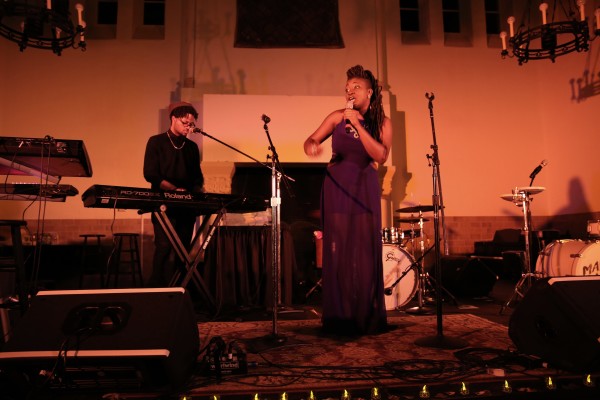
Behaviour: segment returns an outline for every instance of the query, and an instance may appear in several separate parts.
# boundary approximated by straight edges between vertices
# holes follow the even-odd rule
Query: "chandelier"
[[[72,23],[68,0],[0,0],[0,35],[18,44],[21,52],[28,47],[49,50],[60,56],[63,49],[70,47],[85,51],[86,47],[84,35],[86,24],[83,20],[83,13],[84,7],[79,3],[74,6],[77,13],[77,26]]]
[[[576,9],[570,5],[566,9],[562,0],[554,0],[549,22],[548,17],[548,3],[542,2],[539,6],[542,24],[532,28],[530,26],[531,0],[530,0],[525,11],[528,15],[524,18],[520,26],[515,30],[515,16],[510,16],[507,20],[509,27],[509,35],[505,30],[500,33],[502,44],[501,58],[516,58],[520,66],[530,60],[550,59],[553,63],[557,57],[568,54],[575,51],[580,52],[589,50],[589,42],[593,40],[600,35],[600,7],[594,11],[595,21],[594,37],[590,38],[588,23],[585,13],[585,0],[576,0]],[[555,21],[558,4],[567,20]],[[527,26],[524,25],[527,19]]]

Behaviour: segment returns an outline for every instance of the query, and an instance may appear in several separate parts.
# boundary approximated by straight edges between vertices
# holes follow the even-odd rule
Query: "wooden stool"
[[[110,287],[111,275],[114,275],[114,287],[118,287],[118,280],[122,263],[123,264],[129,266],[129,271],[131,274],[132,284],[135,288],[137,279],[139,278],[139,286],[143,287],[143,282],[138,244],[139,234],[135,233],[115,233],[114,236],[115,241],[114,262],[111,263],[112,265],[107,274],[106,287]]]
[[[21,315],[28,309],[28,294],[22,242],[21,233],[21,227],[26,226],[26,221],[20,220],[0,220],[0,227],[9,227],[11,232],[12,248],[12,254],[6,256],[0,257],[0,272],[9,272],[15,274],[15,287],[18,297],[18,303]],[[8,338],[7,334],[10,330],[9,324],[9,320],[5,307],[1,308],[0,319],[2,322],[3,337]]]
[[[101,239],[107,235],[101,234],[81,234],[80,237],[83,238],[83,242],[81,252],[79,287],[81,289],[83,285],[83,278],[87,271],[91,270],[100,273],[100,286],[104,288],[104,265],[99,265],[103,258],[102,253]],[[88,251],[88,239],[92,239],[96,238],[95,248]],[[90,257],[93,264],[93,268],[86,268]],[[91,242],[89,246],[92,246]]]

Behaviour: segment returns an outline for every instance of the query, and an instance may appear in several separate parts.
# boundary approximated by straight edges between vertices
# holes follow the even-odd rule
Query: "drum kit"
[[[423,310],[423,301],[429,277],[425,272],[423,260],[428,251],[428,240],[424,231],[424,223],[430,220],[424,217],[423,213],[433,211],[433,206],[426,205],[401,208],[395,211],[399,213],[410,213],[410,217],[395,218],[395,222],[399,223],[401,227],[386,228],[382,229],[383,255],[383,264],[386,310],[396,310],[404,306],[418,293],[419,297],[419,309]],[[408,224],[408,229],[402,229],[402,224]]]
[[[523,230],[525,239],[525,250],[522,275],[515,287],[512,295],[508,302],[502,306],[500,313],[517,298],[522,298],[533,283],[535,279],[566,276],[600,275],[600,220],[588,221],[587,231],[588,235],[587,240],[575,239],[564,239],[556,240],[544,246],[542,250],[537,257],[534,268],[532,268],[531,248],[530,244],[532,227],[531,222],[531,212],[530,205],[533,195],[543,192],[546,188],[530,186],[528,187],[517,187],[513,189],[511,194],[504,194],[500,196],[504,200],[512,202],[523,210],[524,224]]]

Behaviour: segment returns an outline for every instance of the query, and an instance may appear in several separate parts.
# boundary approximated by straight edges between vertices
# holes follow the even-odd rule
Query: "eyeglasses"
[[[179,120],[184,127],[190,128],[195,126],[195,122],[193,121],[185,121],[183,118],[179,118]]]

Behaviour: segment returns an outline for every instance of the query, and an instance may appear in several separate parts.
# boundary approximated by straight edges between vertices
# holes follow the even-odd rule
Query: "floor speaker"
[[[497,279],[496,274],[483,262],[479,259],[465,256],[444,256],[441,258],[442,274],[442,283],[447,290],[454,295],[460,297],[477,297],[489,295]]]
[[[597,317],[600,313],[600,276],[579,276],[577,277],[561,277],[540,279],[534,283],[514,310],[509,321],[509,336],[521,353],[538,357],[553,367],[576,372],[591,372],[600,368],[600,321]]]
[[[183,288],[155,288],[147,289],[80,290],[62,291],[41,291],[33,298],[29,309],[17,324],[10,338],[0,351],[0,369],[18,372],[45,386],[69,389],[99,388],[170,390],[181,386],[189,379],[196,364],[199,350],[199,332],[190,296]]]

